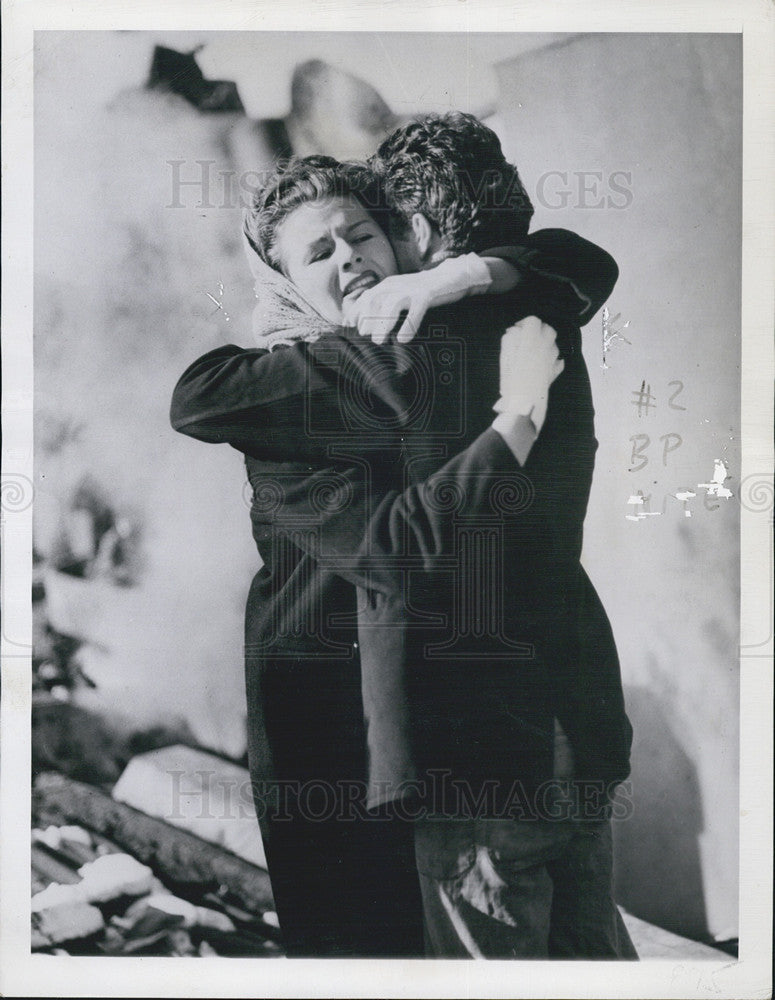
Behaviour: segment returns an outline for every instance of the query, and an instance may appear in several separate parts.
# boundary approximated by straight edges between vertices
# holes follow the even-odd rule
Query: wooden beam
[[[258,916],[274,907],[268,873],[231,853],[113,799],[99,789],[56,773],[46,773],[38,776],[33,793],[33,811],[37,825],[77,823],[108,838],[138,860],[152,868],[157,876],[167,884],[207,892],[223,886],[235,901],[249,913]]]

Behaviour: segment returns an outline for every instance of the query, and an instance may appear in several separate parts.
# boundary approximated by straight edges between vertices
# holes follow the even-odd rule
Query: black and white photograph
[[[441,4],[436,17],[364,2],[348,6],[244,4],[244,11],[102,10],[82,1],[66,17],[45,3],[3,12],[17,64],[5,57],[2,546],[2,993],[136,995],[757,997],[771,994],[772,774],[772,97],[772,11],[751,0],[736,21],[714,3],[689,4],[684,22],[633,4],[633,24],[597,5],[543,21],[536,6]]]

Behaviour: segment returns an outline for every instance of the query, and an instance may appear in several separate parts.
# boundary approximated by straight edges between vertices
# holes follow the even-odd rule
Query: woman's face
[[[320,314],[326,319],[337,324],[342,323],[344,302],[356,300],[365,289],[397,273],[396,259],[387,237],[359,201],[351,196],[337,196],[303,204],[291,212],[277,227],[274,252],[282,270]]]

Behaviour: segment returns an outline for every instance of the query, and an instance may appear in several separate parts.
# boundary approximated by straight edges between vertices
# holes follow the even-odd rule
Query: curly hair
[[[413,214],[422,213],[439,231],[445,250],[458,253],[521,242],[527,232],[534,210],[515,167],[506,161],[497,134],[471,115],[459,111],[441,115],[428,115],[400,127],[380,145],[369,164],[379,178],[392,213],[391,220],[398,231],[405,231]]]
[[[249,244],[263,262],[277,270],[280,266],[275,251],[277,232],[280,225],[293,210],[304,204],[337,197],[355,197],[383,228],[387,231],[387,213],[381,185],[369,167],[361,163],[341,162],[327,156],[316,155],[303,158],[293,158],[278,167],[264,187],[254,193],[250,207],[245,210],[243,218],[243,232]]]

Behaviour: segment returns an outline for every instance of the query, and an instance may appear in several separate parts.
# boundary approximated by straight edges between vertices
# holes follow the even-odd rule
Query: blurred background
[[[132,32],[37,32],[35,58],[35,690],[33,744],[36,771],[55,768],[82,780],[111,785],[134,753],[178,742],[244,763],[245,737],[242,643],[244,601],[258,560],[250,534],[241,455],[225,446],[206,446],[172,432],[167,418],[171,391],[182,370],[203,352],[226,342],[249,346],[252,286],[239,239],[242,204],[278,156],[322,152],[341,158],[368,156],[395,124],[419,112],[458,109],[482,116],[499,134],[536,207],[533,228],[568,227],[609,250],[622,274],[609,304],[585,329],[585,355],[593,383],[600,445],[583,561],[613,620],[635,735],[630,818],[616,824],[618,902],[639,918],[698,941],[732,944],[737,935],[739,467],[742,66],[740,36],[719,35]]]

